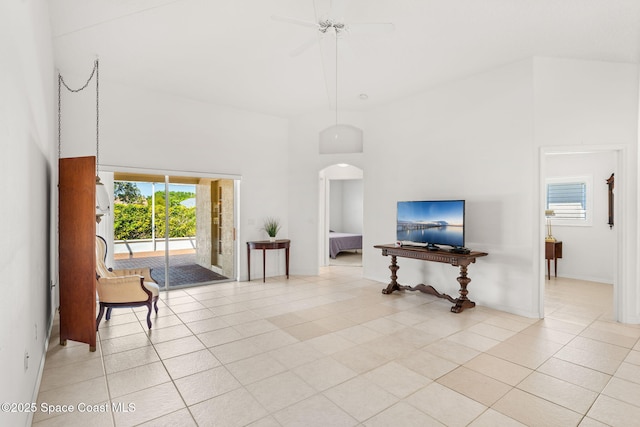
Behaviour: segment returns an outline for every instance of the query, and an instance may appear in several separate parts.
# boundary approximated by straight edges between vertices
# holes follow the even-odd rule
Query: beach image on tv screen
[[[398,202],[397,209],[397,240],[404,242],[409,242],[458,246],[464,246],[464,200],[454,200],[452,201],[420,201]]]

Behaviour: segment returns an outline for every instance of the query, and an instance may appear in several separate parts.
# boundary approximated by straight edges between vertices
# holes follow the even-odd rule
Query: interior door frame
[[[539,202],[536,208],[536,216],[539,220],[536,240],[538,268],[538,279],[539,317],[544,319],[545,311],[545,306],[544,302],[546,278],[545,266],[544,241],[546,234],[546,225],[544,216],[537,213],[544,212],[545,206],[545,188],[546,156],[553,154],[614,153],[616,165],[616,192],[619,196],[615,198],[615,209],[616,217],[614,229],[615,233],[613,285],[613,319],[620,322],[629,322],[625,305],[626,287],[630,285],[628,267],[631,261],[630,256],[625,249],[628,245],[629,215],[628,210],[631,205],[629,179],[625,164],[628,148],[621,145],[604,145],[582,146],[549,146],[540,148],[539,173]]]

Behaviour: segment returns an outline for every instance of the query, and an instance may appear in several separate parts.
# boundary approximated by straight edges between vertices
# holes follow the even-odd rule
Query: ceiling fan
[[[353,23],[345,23],[343,16],[347,0],[314,0],[314,9],[317,22],[302,20],[297,18],[273,15],[272,20],[302,26],[315,29],[315,33],[311,38],[289,53],[294,58],[318,42],[322,53],[322,62],[328,99],[335,109],[336,121],[336,128],[338,124],[338,40],[343,38],[346,34],[385,33],[395,30],[394,24],[387,22]],[[325,15],[319,13],[320,5],[325,6],[328,1],[330,2],[329,13]],[[326,35],[333,35],[333,45],[320,43]],[[335,58],[334,70],[329,69],[331,62],[328,54],[334,49]],[[330,87],[336,88],[332,94]],[[336,72],[333,76],[332,71]]]
[[[394,31],[395,27],[394,24],[386,22],[358,23],[351,23],[347,24],[342,17],[341,10],[345,4],[340,1],[332,1],[330,11],[328,17],[320,17],[317,22],[308,21],[290,17],[274,15],[271,18],[276,21],[298,25],[310,28],[314,28],[317,32],[314,36],[292,51],[290,52],[290,56],[297,56],[312,46],[318,39],[318,34],[321,38],[327,34],[334,34],[337,38],[346,34],[369,33],[381,33]],[[317,10],[315,15],[318,16]]]

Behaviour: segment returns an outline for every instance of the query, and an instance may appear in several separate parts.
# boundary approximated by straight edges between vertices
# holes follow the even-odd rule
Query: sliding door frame
[[[241,176],[237,175],[206,173],[202,172],[139,168],[122,166],[108,165],[100,165],[100,172],[104,172],[109,173],[110,177],[105,177],[105,184],[110,184],[111,190],[111,195],[113,200],[113,173],[125,173],[149,175],[161,175],[165,177],[165,197],[168,201],[168,187],[171,177],[181,177],[230,180],[234,182],[234,214],[233,223],[235,240],[234,241],[233,269],[235,277],[231,280],[240,281],[239,268],[240,249],[239,245],[240,239],[239,235],[240,189]],[[108,220],[103,222],[99,227],[98,234],[110,236],[113,236],[113,212],[107,216]],[[165,234],[165,277],[169,277],[168,269],[169,267],[169,245],[168,238]],[[166,210],[165,215],[166,221],[169,221],[168,206],[168,202],[164,205]],[[165,282],[164,290],[168,290],[168,282]],[[113,247],[108,251],[113,255]]]

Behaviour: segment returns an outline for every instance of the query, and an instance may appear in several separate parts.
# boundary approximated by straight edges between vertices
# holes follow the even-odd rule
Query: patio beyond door
[[[235,249],[234,216],[234,180],[177,176],[147,175],[115,172],[114,177],[114,262],[116,268],[150,267],[152,279],[164,289],[223,281],[234,280]]]

